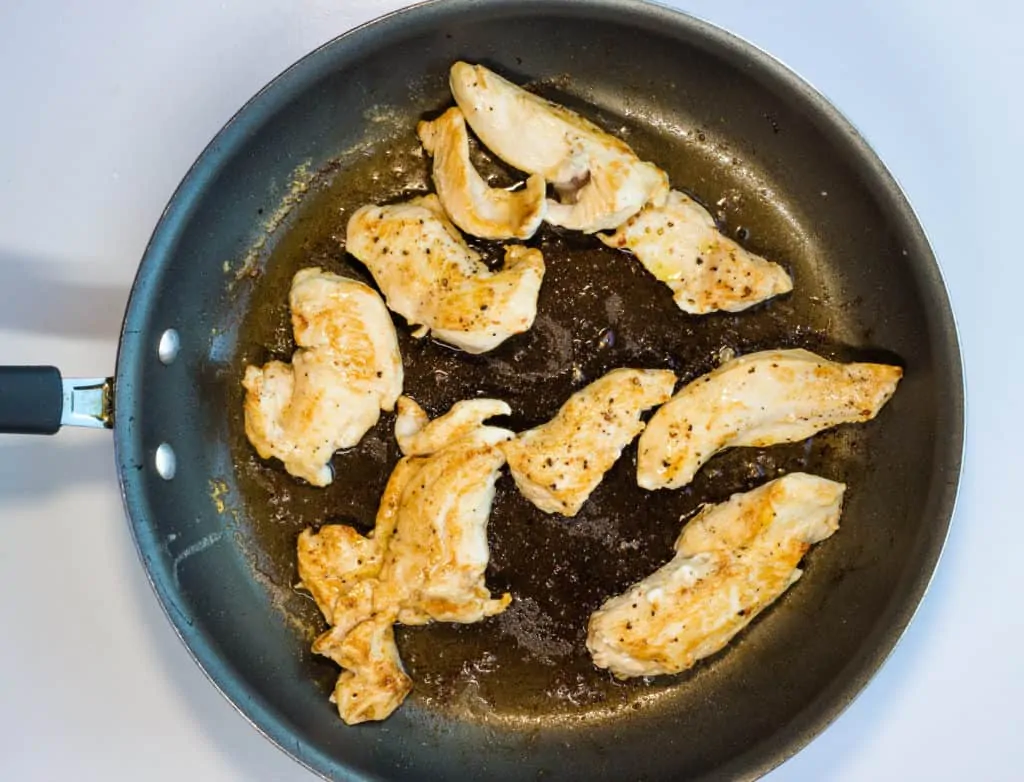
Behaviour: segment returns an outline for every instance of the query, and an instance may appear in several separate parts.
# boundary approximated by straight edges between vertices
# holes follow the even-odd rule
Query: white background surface
[[[740,34],[781,58],[824,92],[859,126],[907,189],[941,260],[961,328],[969,384],[969,424],[966,470],[953,530],[935,582],[907,636],[883,671],[849,710],[805,751],[772,775],[772,780],[1021,779],[1024,767],[1018,707],[1024,699],[1021,548],[1024,526],[1019,510],[1022,374],[1019,361],[1024,269],[1019,252],[1021,149],[1022,6],[997,0],[866,2],[695,0],[676,4]],[[163,206],[192,161],[224,122],[251,94],[305,52],[361,21],[405,3],[308,0],[169,1],[0,2],[0,363],[55,363],[68,375],[112,373],[120,318],[134,270]],[[8,780],[98,779],[309,780],[313,778],[258,735],[211,687],[173,634],[145,580],[123,517],[113,466],[111,437],[103,432],[66,431],[50,439],[0,438],[0,778]]]

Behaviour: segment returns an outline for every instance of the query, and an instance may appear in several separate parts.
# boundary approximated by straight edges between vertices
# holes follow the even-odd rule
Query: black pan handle
[[[0,366],[0,434],[33,434],[48,435],[56,433],[62,425],[73,425],[97,428],[110,428],[113,422],[113,383],[111,378],[63,379],[58,369],[51,366]]]

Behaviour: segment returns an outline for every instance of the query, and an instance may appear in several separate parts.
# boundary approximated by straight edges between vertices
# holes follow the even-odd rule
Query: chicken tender
[[[327,622],[336,627],[346,627],[342,635],[373,613],[372,590],[367,588],[368,581],[379,574],[383,557],[383,550],[377,537],[365,537],[347,525],[334,524],[324,526],[317,532],[307,529],[300,533],[298,540],[298,571],[300,582],[311,594]]]
[[[472,430],[452,428],[453,439],[431,454],[404,457],[416,466],[402,482],[390,482],[383,502],[393,501],[397,508],[397,523],[382,564],[381,580],[387,583],[387,600],[400,606],[397,620],[404,624],[423,624],[433,620],[470,623],[501,612],[512,599],[507,595],[493,600],[483,581],[489,557],[486,528],[495,492],[495,482],[506,459],[498,445],[514,436],[507,429],[479,424]],[[495,405],[502,414],[509,408],[499,401]],[[409,408],[416,403],[403,397],[403,407]],[[448,423],[441,418],[429,425]],[[497,400],[472,400],[477,403]]]
[[[701,315],[716,311],[736,312],[793,289],[792,279],[782,267],[748,251],[719,231],[711,215],[700,205],[681,192],[673,190],[662,206],[649,205],[625,223],[612,235],[598,235],[606,245],[631,252],[656,278],[669,286],[678,307],[687,313]]]
[[[720,450],[740,446],[760,447],[802,440],[838,424],[870,421],[894,393],[902,374],[901,367],[878,364],[831,362],[803,349],[765,351],[738,357],[688,384],[654,414],[640,439],[637,475],[639,485],[645,489],[678,488],[688,484],[702,465]]]
[[[530,238],[540,226],[546,211],[546,183],[541,175],[533,175],[528,178],[524,189],[515,191],[490,187],[471,164],[469,153],[469,138],[462,112],[454,106],[434,121],[421,121],[416,129],[424,148],[433,158],[432,176],[440,202],[453,223],[463,231],[477,237],[494,240]]]
[[[406,454],[395,467],[385,489],[373,530],[368,537],[345,525],[329,525],[300,533],[297,550],[301,584],[311,593],[331,627],[314,642],[313,651],[332,658],[344,668],[333,696],[343,720],[350,723],[386,718],[402,701],[412,686],[402,668],[391,630],[393,622],[418,625],[434,621],[471,623],[504,611],[512,598],[507,594],[493,599],[483,580],[489,557],[486,530],[498,474],[506,460],[498,445],[514,436],[507,430],[482,423],[488,416],[509,413],[508,405],[497,400],[467,400],[432,422],[412,399],[400,398],[397,428]]]
[[[590,618],[586,643],[596,666],[610,670],[618,678],[679,673],[725,647],[742,629],[800,578],[802,571],[797,567],[810,546],[831,536],[837,530],[845,485],[811,475],[796,472],[714,506],[706,506],[683,530],[676,543],[676,555],[670,562],[620,595],[607,600]]]
[[[540,175],[558,191],[562,201],[548,200],[545,219],[555,225],[588,233],[616,228],[648,203],[662,204],[669,189],[667,174],[652,164],[641,160],[627,144],[571,111],[524,90],[481,65],[456,62],[450,70],[450,87],[458,105],[472,129],[488,149],[508,164],[531,175]]]
[[[402,396],[398,399],[395,432],[402,453],[407,456],[423,456],[441,450],[445,444],[453,442],[480,429],[484,421],[493,417],[511,415],[511,409],[507,403],[494,399],[475,399],[456,402],[447,413],[431,421],[424,410],[411,398]]]
[[[387,310],[377,293],[363,283],[310,267],[294,275],[289,300],[297,349],[290,364],[274,360],[262,367],[246,366],[243,382],[246,392],[244,404],[246,434],[262,459],[278,458],[289,473],[316,486],[325,486],[334,479],[329,463],[334,451],[355,446],[378,419],[381,409],[391,411],[403,387],[403,368],[394,327]]]
[[[334,643],[319,643],[314,646],[314,651],[329,657],[344,669],[338,679],[331,697],[347,725],[386,719],[404,700],[412,688],[412,681],[404,670],[395,642],[392,618],[385,615],[377,615],[358,625]],[[334,641],[334,634],[328,636]]]
[[[640,418],[641,412],[669,400],[677,378],[670,370],[616,369],[571,396],[551,421],[522,433],[502,445],[514,479],[522,494],[544,512],[574,516],[619,457],[622,451],[645,427]]]
[[[419,338],[430,332],[434,337],[470,353],[482,353],[493,349],[513,335],[527,331],[535,320],[539,290],[545,269],[541,252],[521,245],[506,245],[504,268],[492,273],[445,215],[440,202],[435,194],[388,206],[365,205],[354,213],[347,224],[347,250],[367,266],[385,297],[389,308],[406,318],[410,325],[420,326],[413,334]]]

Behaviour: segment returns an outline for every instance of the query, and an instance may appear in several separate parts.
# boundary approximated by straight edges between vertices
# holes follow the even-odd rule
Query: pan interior
[[[417,684],[412,701],[457,717],[522,725],[555,717],[581,723],[670,697],[687,700],[705,687],[681,683],[700,674],[621,682],[594,667],[584,646],[587,618],[599,604],[667,562],[682,520],[704,503],[719,501],[784,473],[802,469],[858,485],[863,477],[871,427],[824,435],[792,446],[732,452],[714,460],[692,485],[680,491],[647,492],[637,487],[635,441],[575,519],[546,515],[524,500],[507,474],[501,478],[488,531],[492,555],[487,581],[494,592],[510,591],[515,601],[505,613],[474,626],[440,624],[398,631],[403,661]],[[851,354],[840,337],[858,328],[852,311],[831,305],[839,297],[818,265],[819,248],[802,226],[789,223],[786,205],[764,198],[762,177],[698,130],[673,136],[655,131],[649,118],[626,119],[612,107],[602,118],[643,156],[669,168],[673,181],[704,185],[696,195],[721,216],[726,231],[771,257],[783,259],[797,280],[798,293],[742,314],[692,318],[678,310],[668,290],[630,257],[602,245],[598,239],[544,227],[528,244],[542,250],[547,266],[535,327],[484,356],[471,356],[433,341],[413,339],[406,324],[396,316],[406,376],[404,391],[436,416],[461,399],[485,396],[506,400],[514,411],[507,425],[518,431],[547,421],[571,394],[615,367],[669,368],[687,381],[716,366],[724,349],[742,353],[783,346],[805,347],[831,356]],[[299,268],[317,266],[373,284],[372,276],[343,248],[346,218],[361,205],[401,200],[429,191],[429,167],[409,122],[403,132],[374,141],[357,154],[340,158],[310,182],[310,190],[280,232],[255,277],[234,363],[240,378],[246,364],[289,359],[294,349],[286,297],[292,276]],[[233,389],[228,413],[249,546],[264,555],[264,574],[282,591],[282,606],[308,641],[325,626],[312,602],[289,587],[296,582],[295,538],[303,528],[339,521],[370,530],[384,486],[400,454],[393,436],[394,415],[386,415],[358,446],[334,457],[335,482],[321,490],[287,476],[280,464],[262,461],[245,439],[240,389]],[[478,153],[477,162],[498,187],[515,183],[515,175]],[[326,695],[338,668],[326,660],[316,664]],[[473,242],[479,250],[497,260],[503,243]],[[541,84],[544,93],[572,104],[571,98]]]
[[[144,406],[118,412],[122,467],[128,501],[140,507],[135,530],[144,559],[179,631],[235,702],[296,757],[324,773],[450,775],[454,769],[501,778],[558,772],[566,747],[585,750],[579,771],[598,776],[671,778],[761,767],[809,736],[801,726],[837,709],[836,680],[862,675],[893,638],[894,614],[937,534],[933,480],[943,458],[933,435],[943,421],[955,429],[956,400],[942,384],[951,369],[932,326],[936,301],[928,247],[891,182],[870,166],[858,139],[778,66],[716,31],[655,9],[603,4],[496,4],[486,14],[470,4],[448,2],[399,17],[326,47],[285,75],[232,124],[183,187],[150,248],[152,272],[136,285],[122,352],[142,351],[162,328],[175,326],[182,335],[181,359],[167,368],[149,360],[120,376],[119,406],[145,397]],[[414,123],[449,106],[446,69],[457,58],[485,63],[620,135],[712,211],[727,234],[792,271],[795,292],[743,313],[689,317],[636,261],[587,237],[544,227],[528,244],[542,249],[547,266],[535,327],[484,356],[468,356],[432,341],[415,339],[396,315],[407,393],[435,416],[460,399],[492,395],[512,405],[511,428],[524,429],[549,419],[570,394],[614,367],[671,368],[684,383],[716,366],[723,352],[803,346],[831,358],[881,360],[904,365],[907,378],[876,422],[826,433],[799,444],[728,452],[713,459],[685,490],[649,492],[636,487],[634,442],[575,519],[547,516],[522,499],[507,475],[501,477],[489,528],[491,591],[515,597],[506,613],[478,624],[399,628],[399,648],[416,690],[403,707],[384,724],[346,729],[326,701],[339,669],[308,650],[323,624],[311,600],[296,590],[295,538],[303,528],[337,521],[370,530],[384,484],[399,455],[389,414],[352,450],[334,457],[335,483],[316,490],[257,457],[244,437],[239,380],[246,364],[291,358],[288,286],[297,269],[316,265],[373,284],[368,274],[344,249],[344,223],[355,208],[427,192],[429,162],[419,150]],[[619,682],[593,666],[583,644],[588,616],[599,604],[667,561],[682,521],[699,507],[799,469],[849,484],[841,530],[807,556],[805,577],[722,653],[680,676]],[[178,477],[166,483],[138,466],[165,439],[178,450]],[[518,175],[476,150],[476,162],[497,185],[512,184]],[[480,251],[496,262],[501,246],[478,241]],[[666,752],[619,751],[653,742]]]

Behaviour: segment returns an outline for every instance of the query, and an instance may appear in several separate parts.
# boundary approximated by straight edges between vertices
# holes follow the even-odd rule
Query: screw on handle
[[[17,434],[53,434],[60,429],[63,407],[63,391],[61,373],[53,366],[0,366],[0,433]]]

